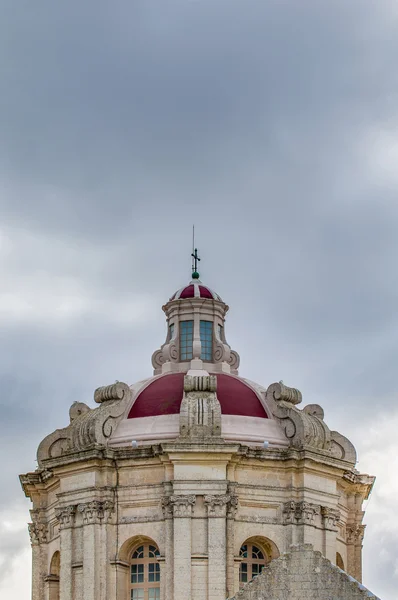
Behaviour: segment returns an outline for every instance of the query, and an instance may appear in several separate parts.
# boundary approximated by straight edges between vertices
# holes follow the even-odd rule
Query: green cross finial
[[[198,262],[201,260],[198,255],[198,251],[196,247],[191,255],[193,259],[192,264],[192,271],[193,269],[192,278],[195,279],[199,279],[199,274],[197,270],[198,266]]]

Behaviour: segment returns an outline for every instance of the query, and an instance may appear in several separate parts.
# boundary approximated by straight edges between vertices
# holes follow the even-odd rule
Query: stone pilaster
[[[72,591],[73,593],[72,566],[72,562],[73,558],[72,554],[73,550],[72,538],[76,509],[76,505],[71,505],[59,509],[56,513],[60,528],[60,553],[61,557],[60,566],[60,600],[73,600]]]
[[[313,543],[314,539],[314,532],[313,528],[317,525],[318,518],[321,513],[321,506],[304,501],[288,501],[283,506],[283,525],[292,525],[295,527],[291,527],[291,543],[298,544],[309,543]]]
[[[365,526],[359,523],[347,524],[346,530],[347,542],[347,572],[360,582],[362,581],[362,544],[365,530]]]
[[[84,600],[106,600],[106,585],[101,585],[101,580],[106,578],[107,569],[106,548],[106,524],[109,520],[113,511],[113,503],[110,501],[99,501],[95,500],[90,502],[79,504],[77,508],[83,519],[83,578]]]
[[[227,507],[231,499],[229,495],[208,495],[204,496],[204,502],[207,507],[208,519],[208,600],[225,600],[226,596],[226,519]]]
[[[174,576],[173,580],[174,594],[172,597],[176,600],[191,600],[192,579],[191,558],[191,538],[192,534],[191,523],[191,518],[196,499],[194,495],[182,496],[171,495],[170,502],[173,508],[174,526],[174,553]]]
[[[173,505],[170,501],[170,496],[166,496],[162,498],[162,508],[165,520],[165,559],[163,571],[161,574],[161,600],[166,600],[173,597],[173,539]]]
[[[39,521],[38,517],[32,509],[31,514],[33,522],[29,523],[28,527],[32,549],[32,600],[41,600],[44,596],[44,582],[43,577],[45,573],[43,555],[43,549],[42,544],[47,543],[47,525]]]
[[[234,549],[235,518],[238,507],[238,497],[230,493],[230,500],[227,509],[227,541],[226,558],[227,562],[226,571],[226,577],[227,597],[229,598],[233,596],[235,592],[235,572]]]
[[[323,528],[323,549],[321,553],[333,563],[335,563],[336,557],[336,533],[338,529],[337,525],[340,518],[340,511],[329,507],[321,506],[321,512]]]

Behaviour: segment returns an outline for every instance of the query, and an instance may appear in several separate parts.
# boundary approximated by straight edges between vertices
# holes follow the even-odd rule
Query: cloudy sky
[[[394,0],[129,0],[71,2],[2,0],[0,12],[0,351],[2,482],[0,490],[0,595],[3,600],[30,598],[29,504],[20,488],[17,474],[34,470],[36,446],[46,434],[68,423],[68,407],[75,400],[91,403],[94,388],[117,380],[132,383],[151,374],[150,355],[164,341],[165,327],[161,306],[173,292],[190,279],[191,224],[195,221],[203,279],[229,302],[228,339],[241,355],[241,374],[265,385],[281,380],[302,390],[304,401],[323,404],[328,424],[351,438],[359,450],[361,471],[377,475],[377,482],[367,508],[363,582],[384,600],[394,600],[398,584],[397,441],[398,418],[396,364],[398,349],[398,70],[398,1]]]

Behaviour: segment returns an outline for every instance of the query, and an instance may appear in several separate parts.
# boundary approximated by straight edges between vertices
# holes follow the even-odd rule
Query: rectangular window
[[[180,324],[180,360],[182,361],[191,360],[193,357],[193,321],[182,321]]]
[[[148,591],[149,592],[148,597],[149,600],[160,600],[160,588],[149,588]]]
[[[173,338],[174,334],[174,324],[170,324],[169,329],[169,341]]]
[[[148,577],[148,581],[151,582],[156,582],[160,581],[160,565],[157,563],[149,563],[148,568],[149,566]]]
[[[213,338],[213,322],[209,321],[204,321],[200,320],[200,329],[201,351],[201,359],[207,361],[212,360]]]
[[[221,341],[224,342],[223,331],[223,326],[219,324],[218,327],[218,336]]]
[[[131,583],[133,584],[140,583],[144,582],[144,566],[143,564],[139,564],[137,565],[132,565],[131,568]]]
[[[131,600],[144,600],[144,589],[132,589],[131,592]]]

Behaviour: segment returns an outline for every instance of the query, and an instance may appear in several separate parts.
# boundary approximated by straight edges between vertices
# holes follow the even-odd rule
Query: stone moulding
[[[106,447],[112,434],[120,420],[123,416],[131,397],[131,391],[128,385],[122,382],[118,382],[109,386],[102,387],[95,390],[94,399],[99,404],[99,408],[91,409],[83,403],[74,403],[70,410],[70,425],[62,429],[57,430],[45,438],[39,446],[37,454],[38,465],[42,466],[44,460],[59,457],[70,452],[80,451],[95,446],[101,446]]]

